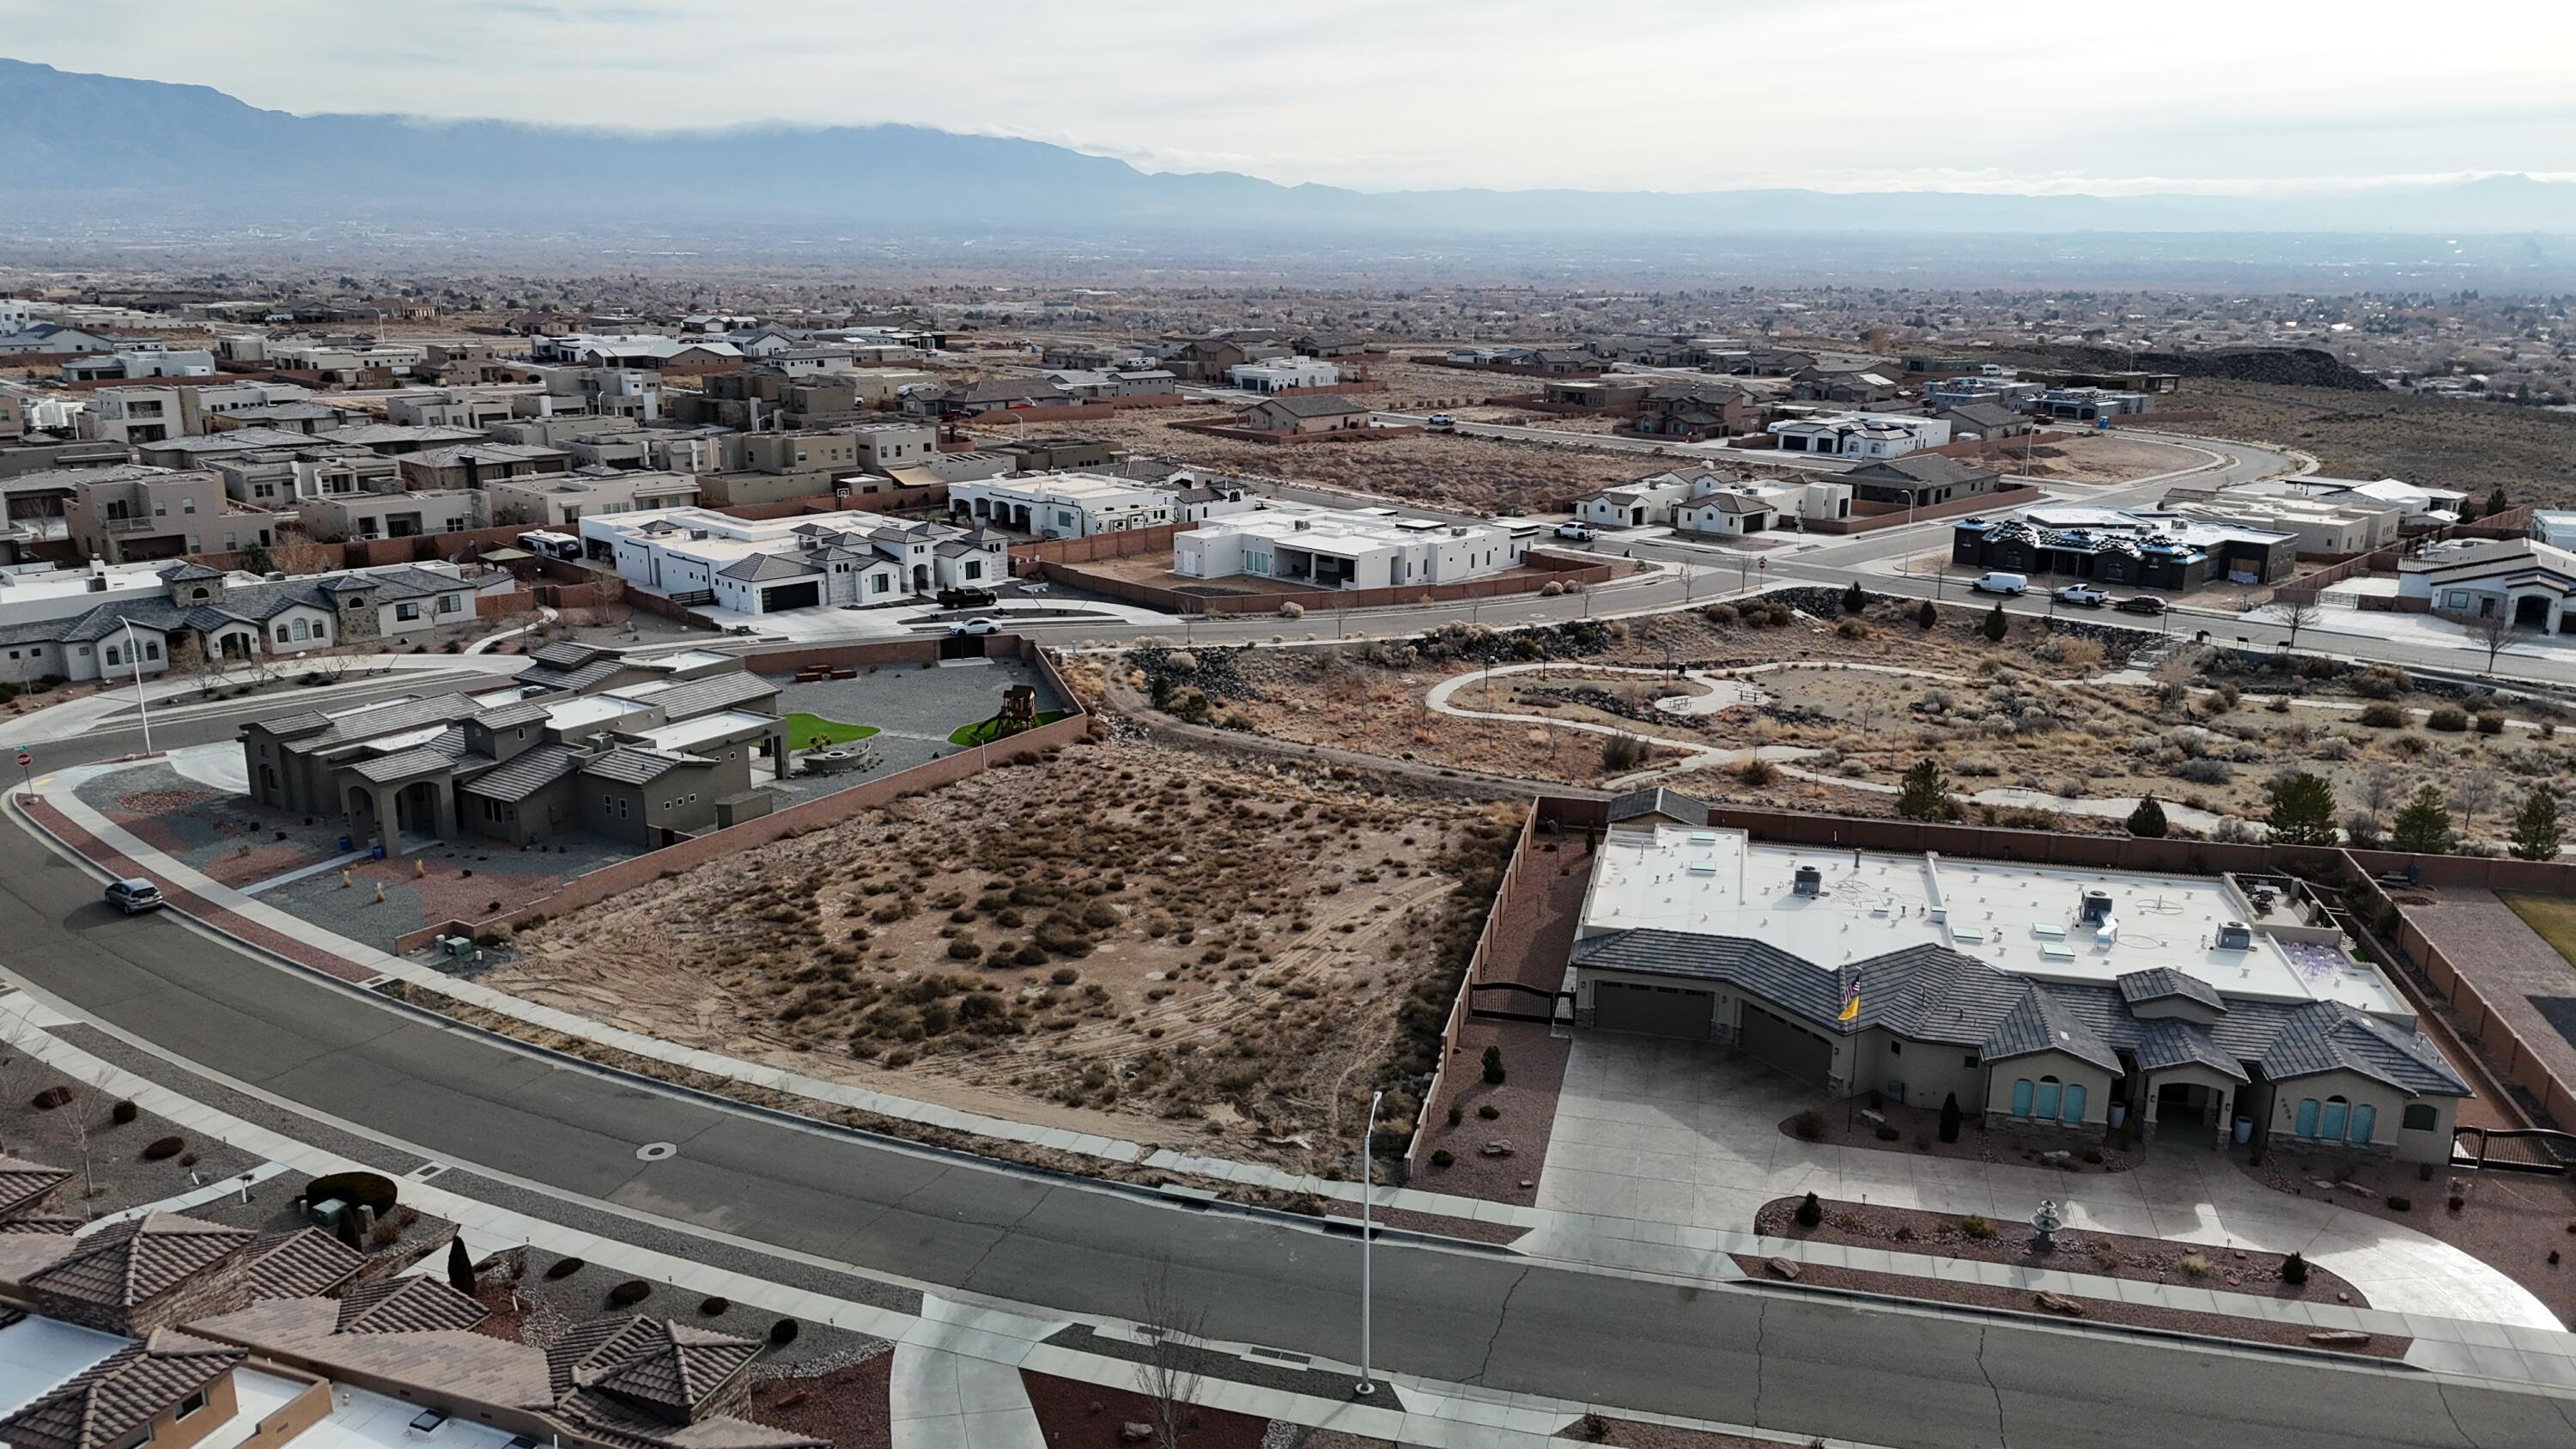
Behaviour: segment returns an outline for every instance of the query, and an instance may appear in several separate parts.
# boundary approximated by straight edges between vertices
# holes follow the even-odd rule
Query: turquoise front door
[[[2317,1135],[2328,1141],[2342,1141],[2345,1136],[2348,1111],[2348,1103],[2340,1097],[2329,1099],[2323,1107],[2322,1127]]]
[[[2053,1119],[2058,1115],[2061,1088],[2059,1083],[2052,1078],[2044,1078],[2039,1084],[2036,1098],[2035,1115],[2040,1118]]]
[[[2320,1104],[2316,1099],[2302,1099],[2297,1106],[2293,1136],[2304,1139],[2315,1138]]]

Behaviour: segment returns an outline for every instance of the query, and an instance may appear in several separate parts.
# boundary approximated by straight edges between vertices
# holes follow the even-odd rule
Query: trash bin
[[[338,838],[337,848],[339,852],[344,854],[354,850],[354,843],[351,837],[344,835]]]
[[[382,860],[386,858],[387,852],[385,846],[379,842],[371,848],[371,859]]]
[[[2232,1140],[2239,1145],[2249,1142],[2255,1124],[2251,1117],[2239,1115],[2233,1119]]]

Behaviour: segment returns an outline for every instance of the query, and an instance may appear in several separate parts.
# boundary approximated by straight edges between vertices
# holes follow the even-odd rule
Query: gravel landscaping
[[[1824,1220],[1812,1229],[1795,1223],[1800,1197],[1785,1197],[1769,1201],[1757,1214],[1752,1230],[1765,1236],[1857,1246],[2143,1281],[2179,1283],[2219,1291],[2368,1307],[2366,1299],[2345,1280],[2311,1265],[2305,1285],[2290,1285],[2280,1278],[2282,1255],[2083,1230],[2060,1230],[2054,1251],[2043,1257],[2031,1246],[2034,1234],[2027,1224],[1821,1199]],[[1973,1235],[1971,1225],[1987,1222],[1988,1236]],[[2198,1272],[2185,1263],[2197,1260]]]
[[[518,1342],[548,1341],[570,1324],[597,1318],[644,1314],[707,1330],[766,1341],[784,1315],[707,1296],[662,1282],[637,1279],[604,1265],[582,1264],[560,1277],[548,1277],[568,1259],[539,1249],[523,1247],[479,1261],[477,1299],[493,1312],[475,1331]],[[767,1349],[752,1370],[756,1380],[793,1380],[832,1374],[886,1354],[891,1346],[885,1340],[816,1323],[800,1322],[792,1343]],[[610,1301],[610,1291],[630,1281],[644,1281],[649,1292],[642,1298],[624,1306]],[[512,1264],[524,1265],[514,1278]]]
[[[762,1424],[830,1441],[835,1449],[891,1449],[889,1382],[893,1358],[890,1348],[854,1365],[807,1378],[778,1378],[755,1385],[748,1417]]]
[[[2058,1144],[1988,1132],[1980,1118],[1963,1114],[1957,1142],[1943,1142],[1939,1135],[1939,1110],[1879,1102],[1870,1104],[1896,1136],[1884,1137],[1878,1125],[1843,1107],[1803,1110],[1780,1119],[1779,1131],[1800,1140],[1836,1146],[1993,1163],[2053,1166],[2074,1174],[2100,1174],[2126,1171],[2142,1160],[2139,1155],[2093,1142]],[[2049,1161],[2047,1154],[2063,1150],[2066,1156]]]
[[[2310,1342],[2311,1328],[2301,1325],[2088,1298],[2065,1298],[2081,1310],[2075,1315],[2064,1315],[2045,1308],[2036,1295],[2021,1289],[1808,1264],[1801,1264],[1800,1284],[2054,1316],[2072,1316],[2083,1320],[2400,1360],[2412,1345],[2411,1338],[2373,1335],[2366,1344],[2332,1345]],[[1763,1259],[1742,1254],[1730,1256],[1751,1276],[1766,1277]]]
[[[50,1198],[46,1211],[56,1216],[96,1218],[195,1191],[203,1183],[235,1176],[259,1164],[260,1158],[220,1142],[191,1136],[164,1119],[139,1111],[131,1122],[114,1121],[115,1098],[21,1055],[0,1063],[0,1152],[70,1170],[75,1175]],[[143,1149],[158,1140],[175,1136],[185,1141],[182,1151],[154,1160],[144,1160]],[[45,1111],[32,1105],[39,1095],[58,1088],[74,1093],[69,1101]],[[88,1171],[83,1175],[84,1141],[87,1147]]]

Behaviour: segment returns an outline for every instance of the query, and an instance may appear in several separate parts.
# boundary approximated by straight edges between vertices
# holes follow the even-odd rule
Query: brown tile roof
[[[351,1290],[341,1297],[333,1331],[339,1334],[398,1334],[471,1329],[490,1315],[482,1305],[442,1281],[430,1277],[410,1276],[369,1284]]]
[[[309,1227],[259,1237],[250,1248],[252,1294],[256,1298],[297,1298],[318,1295],[343,1283],[364,1266],[364,1255],[319,1229]]]
[[[636,1318],[573,1369],[573,1378],[580,1387],[596,1389],[675,1419],[691,1419],[759,1354],[758,1342],[654,1319]]]
[[[162,1328],[145,1341],[126,1346],[0,1421],[0,1436],[14,1449],[97,1449],[116,1444],[241,1363],[248,1356],[243,1350]]]
[[[165,1211],[152,1211],[141,1218],[112,1224],[86,1239],[56,1261],[26,1275],[24,1281],[30,1289],[83,1301],[124,1308],[147,1302],[247,1247],[255,1236],[249,1230],[205,1223]]]
[[[548,1385],[545,1354],[541,1350],[469,1330],[366,1333],[335,1333],[341,1305],[336,1299],[313,1298],[258,1301],[247,1308],[192,1322],[189,1331],[261,1352],[307,1363],[325,1373],[361,1373],[480,1403],[536,1411],[549,1407],[557,1396]]]
[[[830,1449],[830,1442],[726,1415],[712,1415],[688,1424],[662,1423],[590,1390],[575,1390],[548,1416],[576,1437],[622,1449]]]
[[[68,1170],[0,1154],[0,1216],[13,1215],[34,1204],[68,1180],[71,1174]]]

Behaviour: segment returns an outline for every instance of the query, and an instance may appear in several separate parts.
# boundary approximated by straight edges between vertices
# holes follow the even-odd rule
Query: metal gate
[[[1708,1038],[1713,1020],[1714,996],[1711,992],[1684,988],[1602,981],[1594,985],[1594,1026],[1599,1029],[1701,1039]]]

